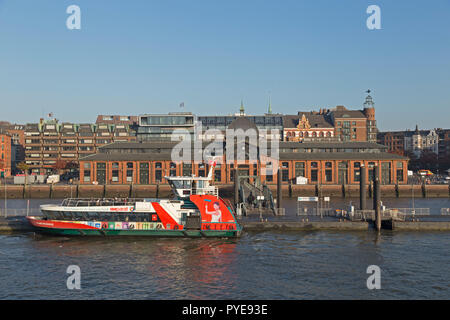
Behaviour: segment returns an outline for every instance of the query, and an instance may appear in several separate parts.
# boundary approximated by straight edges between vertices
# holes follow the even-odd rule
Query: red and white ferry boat
[[[28,217],[29,222],[33,225],[37,232],[56,235],[73,236],[146,236],[175,237],[238,237],[241,233],[242,228],[238,223],[231,204],[219,196],[217,187],[210,184],[215,165],[215,161],[206,177],[187,176],[179,177],[165,177],[168,181],[175,196],[173,199],[66,199],[59,205],[41,205],[42,216],[34,216]]]

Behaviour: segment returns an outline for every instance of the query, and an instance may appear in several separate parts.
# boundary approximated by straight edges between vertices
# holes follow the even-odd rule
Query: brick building
[[[284,129],[283,138],[284,141],[301,141],[305,140],[314,141],[360,141],[377,142],[377,132],[374,103],[372,97],[368,95],[364,103],[364,108],[361,110],[349,110],[343,106],[337,106],[332,109],[321,109],[318,111],[304,112],[300,112],[296,115],[289,115],[283,116],[283,125]]]
[[[12,144],[12,140],[10,135],[6,133],[0,131],[0,177],[8,177],[11,175],[12,169],[11,165],[12,163],[11,152]]]
[[[137,123],[138,122],[138,118],[137,116],[117,115],[98,115],[95,123],[98,124],[108,124],[112,125],[121,124],[133,125]]]
[[[379,132],[378,135],[377,139],[378,143],[384,145],[388,148],[387,151],[391,153],[402,155],[405,155],[405,132],[403,131],[392,131],[390,132]]]
[[[7,134],[11,137],[11,169],[13,174],[16,169],[16,165],[21,162],[25,159],[24,144],[25,144],[24,133],[24,125],[18,124],[12,124],[8,122],[2,122],[0,125],[0,131]]]
[[[341,142],[337,143],[315,142],[281,142],[279,146],[279,164],[280,171],[274,175],[270,174],[272,166],[276,165],[276,161],[263,163],[259,157],[257,161],[246,161],[240,164],[234,159],[226,159],[226,151],[222,156],[215,170],[214,176],[217,184],[231,184],[234,180],[234,169],[238,168],[240,175],[260,175],[262,181],[271,184],[275,184],[278,174],[281,174],[283,183],[294,182],[296,177],[301,176],[308,178],[308,182],[314,184],[359,184],[359,166],[364,165],[369,168],[368,181],[375,165],[380,165],[382,184],[407,183],[407,167],[408,159],[398,155],[387,153],[385,147],[375,143],[363,142]],[[134,142],[129,143],[116,143],[99,148],[97,154],[88,156],[80,159],[80,183],[85,184],[97,183],[102,184],[146,184],[167,183],[163,176],[188,175],[206,176],[210,165],[206,163],[197,163],[193,161],[179,162],[171,160],[171,152],[176,143],[172,142]],[[192,153],[201,152],[192,148]]]
[[[321,110],[318,112],[299,112],[298,115],[289,115],[283,116],[283,131],[284,141],[295,141],[299,142],[305,140],[311,139],[316,140],[325,138],[330,140],[335,137],[335,128],[331,122],[327,114],[326,114]]]

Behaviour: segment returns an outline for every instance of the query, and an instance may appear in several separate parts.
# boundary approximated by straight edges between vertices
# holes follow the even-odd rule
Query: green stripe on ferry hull
[[[190,230],[186,231],[182,230],[121,230],[93,229],[57,229],[39,228],[35,228],[37,232],[53,235],[72,236],[142,236],[165,237],[236,237],[240,234],[236,231],[221,231],[201,230],[203,231]]]

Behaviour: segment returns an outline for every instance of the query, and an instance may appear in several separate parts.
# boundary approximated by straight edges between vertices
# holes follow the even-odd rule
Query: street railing
[[[386,210],[385,209],[386,215],[387,215],[396,216],[394,215],[403,216],[429,216],[430,214],[430,208],[390,208]]]
[[[29,216],[42,215],[41,210],[38,208],[32,208],[28,209],[24,208],[20,209],[9,208],[5,209],[0,209],[0,217],[4,217],[5,218],[9,217],[24,216]]]

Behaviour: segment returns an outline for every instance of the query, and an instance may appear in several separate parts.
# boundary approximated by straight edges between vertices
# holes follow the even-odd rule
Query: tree
[[[421,166],[421,169],[433,170],[434,172],[437,168],[438,164],[438,155],[435,153],[429,150],[423,150],[421,153],[420,157],[419,162]]]
[[[410,170],[414,170],[415,171],[420,169],[420,165],[419,160],[415,154],[414,152],[410,151],[406,151],[404,155],[410,159],[408,166]]]
[[[65,169],[68,170],[74,170],[79,168],[79,164],[77,162],[73,161],[68,161],[66,164]]]
[[[16,165],[16,168],[25,173],[26,174],[27,174],[29,169],[29,165],[24,162],[20,162],[20,163]]]
[[[57,170],[58,174],[61,174],[63,170],[64,171],[72,171],[79,168],[79,164],[77,162],[73,161],[61,160],[57,160],[55,164],[51,167],[56,170]]]
[[[66,168],[67,163],[68,161],[58,159],[52,167],[54,169],[58,171],[58,173]]]

